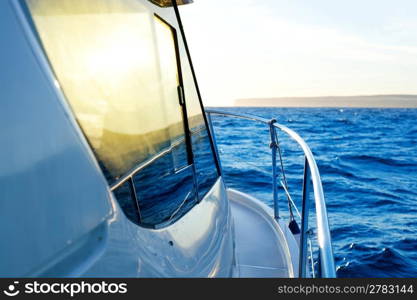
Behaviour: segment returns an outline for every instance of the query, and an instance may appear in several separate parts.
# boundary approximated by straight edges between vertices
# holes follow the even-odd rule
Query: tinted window
[[[134,166],[148,159],[184,136],[184,129],[177,91],[178,81],[176,56],[172,33],[168,26],[152,15],[136,0],[27,0],[45,50],[62,88],[82,128],[106,173],[108,181],[112,183]]]
[[[114,194],[126,216],[133,222],[137,224],[141,224],[141,219],[137,202],[136,198],[134,194],[134,189],[131,181],[127,181],[122,185],[114,191]]]
[[[166,166],[167,160],[165,156],[132,177],[136,187],[136,193],[140,211],[142,224],[149,226],[166,223],[170,223],[176,220],[191,208],[195,203],[195,192],[193,182],[193,178],[192,165],[173,172],[166,172]]]

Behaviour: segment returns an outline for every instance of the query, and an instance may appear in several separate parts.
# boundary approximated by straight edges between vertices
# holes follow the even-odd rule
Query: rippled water
[[[321,173],[327,205],[337,269],[337,276],[342,277],[417,277],[417,109],[387,109],[285,108],[228,108],[227,110],[242,112],[270,118],[275,118],[281,123],[295,130],[307,141],[315,156]],[[213,120],[227,185],[253,194],[272,207],[271,182],[270,174],[271,166],[268,130],[264,125],[242,120],[214,116]],[[302,151],[280,132],[279,139],[283,154],[283,159],[290,190],[296,203],[300,203],[303,162]],[[286,200],[282,190],[280,190],[280,211],[283,216],[287,215]]]

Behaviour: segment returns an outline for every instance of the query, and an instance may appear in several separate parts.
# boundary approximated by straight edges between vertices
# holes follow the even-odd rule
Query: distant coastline
[[[368,108],[417,108],[417,95],[367,95],[363,96],[337,96],[315,97],[288,97],[266,98],[254,98],[238,99],[234,101],[234,106],[247,107],[345,107]]]

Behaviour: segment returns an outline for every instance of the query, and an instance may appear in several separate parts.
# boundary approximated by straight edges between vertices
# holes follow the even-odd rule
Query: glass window
[[[114,191],[114,194],[119,203],[120,206],[128,219],[129,219],[136,224],[141,224],[141,218],[139,212],[138,204],[136,198],[134,194],[134,189],[131,181],[127,181],[124,183]]]
[[[157,160],[153,164],[134,175],[133,179],[136,189],[136,194],[140,212],[142,225],[153,227],[156,225],[162,226],[173,222],[186,213],[196,203],[195,198],[195,191],[193,181],[193,173],[191,165],[173,172],[166,172],[167,156]]]
[[[178,77],[176,55],[172,32],[168,26],[154,16],[136,0],[27,0],[32,16],[45,50],[61,86],[74,111],[78,121],[105,171],[109,183],[114,182],[131,168],[148,159],[184,137],[183,119],[177,93]],[[184,163],[175,156],[172,163]]]

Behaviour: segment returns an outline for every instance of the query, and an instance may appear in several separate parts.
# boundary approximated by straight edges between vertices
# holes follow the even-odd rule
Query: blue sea
[[[338,277],[417,277],[417,109],[302,108],[249,108],[221,108],[225,110],[252,114],[268,118],[276,118],[278,122],[287,126],[298,132],[308,143],[314,154],[321,174],[328,212]],[[227,185],[254,195],[272,207],[271,161],[268,130],[264,125],[240,119],[213,116],[213,122],[225,177]],[[300,208],[301,187],[303,171],[303,157],[300,148],[283,133],[279,132],[279,142],[282,150],[284,167],[291,194]],[[279,195],[281,217],[288,217],[287,201],[284,192],[280,188]]]

